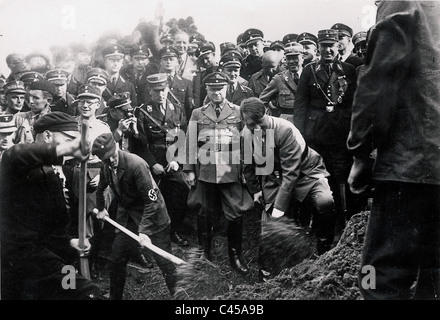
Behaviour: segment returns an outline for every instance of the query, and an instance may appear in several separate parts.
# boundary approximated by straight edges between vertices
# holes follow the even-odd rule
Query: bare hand
[[[118,129],[122,132],[124,133],[129,129],[130,125],[132,122],[131,118],[127,119],[121,119],[118,124]]]
[[[81,138],[79,137],[75,139],[74,140],[63,143],[56,146],[56,152],[58,157],[63,156],[71,156],[81,161],[82,161],[86,160],[89,156],[89,154],[85,155],[82,154],[81,147]]]
[[[364,159],[354,158],[354,159],[348,179],[348,184],[352,193],[356,194],[360,194],[364,192],[368,189],[369,185],[369,181],[371,173],[371,164],[370,166],[371,160],[369,159]]]
[[[79,252],[80,257],[84,257],[88,255],[90,251],[91,247],[91,245],[88,239],[86,238],[84,241],[84,248],[80,248],[79,245],[79,239],[75,238],[70,240],[70,245]]]
[[[95,176],[88,184],[90,187],[95,188],[98,186],[100,180],[100,176],[99,174]]]
[[[179,168],[179,164],[175,161],[171,161],[166,168],[166,172],[175,171],[177,171]]]
[[[105,220],[105,218],[109,216],[109,215],[106,209],[104,208],[103,210],[99,211],[99,210],[95,208],[94,210],[93,208],[93,213],[95,213],[97,218],[97,219],[104,220]]]
[[[255,193],[253,197],[254,199],[254,203],[258,203],[262,204],[263,200],[263,198],[262,191],[258,191],[260,192]]]
[[[158,163],[156,163],[156,164],[152,166],[152,170],[154,174],[158,176],[159,175],[165,174],[165,171],[162,165]]]
[[[150,238],[145,234],[141,233],[139,233],[139,242],[142,246],[147,247],[151,246],[152,243]]]
[[[191,188],[195,187],[196,183],[196,179],[194,171],[190,171],[188,172],[187,172],[185,176],[186,176],[186,180],[188,184]]]

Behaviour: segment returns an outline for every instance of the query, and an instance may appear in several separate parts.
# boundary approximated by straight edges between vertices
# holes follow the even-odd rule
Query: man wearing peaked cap
[[[240,72],[242,57],[240,53],[236,51],[229,51],[221,58],[220,63],[220,67],[225,74],[229,77],[230,83],[229,81],[226,97],[226,99],[236,105],[240,105],[241,101],[249,97],[253,97],[254,95],[252,90],[247,86],[243,85],[240,81]]]
[[[26,92],[23,81],[10,81],[5,84],[3,88],[5,95],[7,107],[3,114],[15,114],[22,111],[24,105]]]
[[[275,51],[283,51],[283,53],[285,48],[283,42],[278,40],[274,41],[270,44],[270,45],[269,49]]]
[[[261,58],[264,53],[264,35],[262,31],[257,29],[252,28],[247,30],[243,33],[242,39],[249,51],[249,55],[243,60],[241,71],[241,75],[244,79],[249,80],[250,76],[255,73],[261,70]]]
[[[353,54],[352,49],[352,44],[351,40],[353,35],[353,31],[350,27],[342,23],[338,23],[333,25],[331,29],[336,30],[338,33],[339,42],[338,43],[339,58],[340,60],[351,64],[355,66],[355,68],[363,64],[363,61],[355,55]]]
[[[218,65],[216,59],[216,49],[214,43],[210,42],[206,42],[201,46],[196,54],[198,62],[201,67],[194,78],[193,83],[193,88],[194,106],[195,108],[199,107],[203,105],[206,97],[206,88],[203,83],[203,79],[209,74],[218,70]],[[189,119],[190,114],[186,115]]]
[[[284,36],[282,41],[283,43],[285,48],[290,46],[290,43],[297,42],[298,34],[292,33],[293,34],[288,34]]]
[[[110,300],[122,300],[125,285],[126,273],[126,266],[131,256],[135,254],[140,245],[152,244],[172,254],[172,245],[170,239],[170,220],[163,196],[151,174],[148,164],[140,157],[132,153],[121,150],[115,142],[111,134],[103,134],[96,138],[92,147],[92,154],[98,156],[104,163],[101,173],[101,177],[96,194],[96,199],[98,212],[96,217],[103,219],[109,215],[105,207],[105,199],[104,192],[109,186],[115,195],[118,205],[116,221],[129,230],[139,235],[139,243],[122,232],[116,233],[112,245],[112,259],[110,269]],[[168,260],[154,253],[154,258],[162,273],[170,294],[174,295],[176,282],[175,265]]]
[[[142,45],[137,45],[131,48],[130,54],[131,58],[131,63],[126,66],[122,67],[120,73],[122,77],[133,84],[135,89],[137,102],[138,104],[147,103],[148,101],[148,83],[146,78],[150,75],[158,72],[159,68],[158,65],[150,61],[150,49],[144,44],[140,44]]]
[[[107,101],[115,94],[129,92],[131,102],[133,108],[138,105],[137,96],[134,84],[123,77],[120,71],[123,65],[124,53],[124,48],[119,45],[109,45],[103,49],[104,62],[105,70],[109,77],[109,81],[106,90],[102,93],[103,98]]]
[[[304,51],[304,60],[303,67],[309,63],[318,59],[318,49],[317,51],[318,38],[313,34],[306,32],[302,32],[297,38],[297,42],[303,45]]]
[[[179,58],[180,54],[178,50],[174,47],[166,46],[161,49],[160,54],[160,73],[166,73],[168,78],[169,92],[169,98],[172,103],[184,109],[186,114],[190,114],[193,108],[193,86],[192,81],[184,78],[180,76],[177,72],[179,65]]]
[[[14,140],[13,142],[14,137],[13,134],[16,130],[17,128],[12,114],[0,114],[0,162],[4,151],[8,149],[14,145]]]
[[[41,74],[41,73],[34,71],[29,71],[22,73],[19,78],[19,80],[24,82],[26,89],[28,85],[33,82],[45,79],[44,75]]]
[[[172,46],[174,43],[174,39],[172,35],[168,33],[167,33],[163,35],[162,35],[159,40],[162,46]]]
[[[272,115],[283,118],[293,123],[294,107],[296,92],[299,84],[299,80],[302,72],[303,58],[303,46],[296,42],[288,42],[288,46],[286,47],[284,52],[287,70],[281,72],[275,75],[260,95],[260,100],[262,100],[271,111]]]
[[[183,221],[187,211],[187,206],[186,201],[189,189],[182,177],[180,165],[185,160],[183,150],[179,149],[175,143],[175,139],[183,139],[186,128],[186,122],[185,110],[171,100],[169,94],[168,75],[164,73],[152,74],[147,78],[150,89],[150,101],[144,108],[145,112],[140,112],[138,116],[138,126],[141,140],[145,151],[143,157],[149,165],[156,181],[161,181],[160,185],[160,189],[164,197],[171,220],[171,233],[170,235],[172,242],[180,246],[186,246],[190,243],[181,235]],[[176,148],[177,153],[167,155],[167,149]]]
[[[364,60],[367,44],[367,32],[362,31],[355,34],[352,39],[352,42],[354,46],[353,52],[357,55],[356,56],[363,60]]]
[[[242,183],[240,161],[240,137],[239,133],[243,127],[238,106],[233,104],[226,99],[227,87],[230,81],[228,76],[220,72],[214,72],[204,77],[203,82],[207,89],[209,102],[201,107],[193,110],[189,124],[186,145],[187,159],[183,167],[190,185],[195,187],[190,190],[188,205],[197,212],[197,223],[198,243],[202,247],[207,258],[211,259],[212,224],[216,215],[224,216],[228,223],[227,232],[229,257],[231,266],[240,273],[246,274],[249,270],[242,258],[241,246],[242,242],[243,213],[252,208],[253,202]],[[209,159],[203,160],[207,153],[208,149]],[[189,139],[188,137],[197,137],[197,139]],[[235,200],[239,198],[239,203]],[[222,209],[222,213],[217,211]]]
[[[109,91],[107,96],[104,96],[104,92],[109,89],[107,89],[107,85],[110,80],[107,72],[100,68],[90,68],[86,75],[86,84],[88,84],[96,87],[100,90],[101,94],[100,105],[96,112],[96,116],[103,121],[106,122],[107,118],[108,107],[107,106],[107,102],[104,98],[110,99]]]
[[[337,231],[340,232],[344,228],[346,220],[363,204],[351,194],[346,185],[352,162],[352,157],[348,151],[346,144],[350,127],[351,111],[357,78],[354,66],[338,59],[338,49],[339,35],[337,30],[331,29],[326,29],[318,31],[318,44],[321,60],[310,63],[303,70],[294,105],[295,110],[294,123],[303,135],[308,145],[314,149],[323,157],[326,167],[331,175],[329,181],[335,200],[337,216]],[[331,243],[322,243],[323,246],[330,247]]]
[[[103,294],[99,288],[79,274],[75,275],[76,290],[63,290],[60,286],[64,277],[65,266],[73,265],[79,254],[90,252],[90,241],[85,241],[86,250],[78,247],[78,239],[74,239],[66,233],[70,221],[69,208],[72,204],[71,198],[65,197],[66,193],[70,195],[70,190],[67,190],[65,168],[62,164],[64,156],[81,158],[81,150],[77,120],[68,114],[60,112],[50,112],[35,122],[36,142],[31,144],[17,144],[3,153],[1,164],[2,182],[0,189],[0,197],[2,205],[1,243],[2,273],[2,299],[26,300],[30,299],[43,300],[102,299]],[[71,251],[73,246],[78,252]]]
[[[56,90],[56,95],[57,95],[51,105],[51,110],[65,112],[76,117],[77,113],[75,102],[75,97],[71,94],[67,92],[68,78],[69,74],[65,71],[61,69],[55,69],[47,72],[46,75],[46,79],[54,85]]]

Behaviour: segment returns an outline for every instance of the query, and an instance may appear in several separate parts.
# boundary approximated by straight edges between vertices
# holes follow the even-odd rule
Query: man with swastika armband
[[[122,300],[126,277],[126,267],[130,257],[135,254],[139,244],[152,244],[170,253],[172,252],[170,236],[170,219],[161,193],[151,174],[148,164],[141,158],[134,154],[120,150],[111,133],[107,133],[97,137],[92,148],[92,154],[97,156],[105,163],[101,170],[101,177],[96,194],[96,199],[99,219],[103,219],[109,214],[105,208],[104,191],[109,185],[115,195],[118,205],[116,217],[116,222],[133,232],[139,234],[139,243],[132,239],[124,233],[116,232],[112,247],[110,273],[110,300]],[[156,253],[152,253],[158,266],[161,270],[170,294],[174,295],[176,279],[174,264]]]

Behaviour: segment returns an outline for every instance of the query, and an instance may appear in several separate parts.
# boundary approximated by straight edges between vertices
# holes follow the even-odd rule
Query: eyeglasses
[[[90,100],[80,99],[79,102],[80,105],[92,105],[100,102],[98,101],[100,100]]]

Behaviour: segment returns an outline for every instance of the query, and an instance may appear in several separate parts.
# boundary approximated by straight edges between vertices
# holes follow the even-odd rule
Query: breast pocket
[[[279,93],[279,106],[285,108],[293,108],[294,102],[294,97],[290,90],[280,90]]]
[[[179,102],[183,104],[185,100],[185,89],[183,88],[171,88],[171,90],[172,92],[179,101]]]

